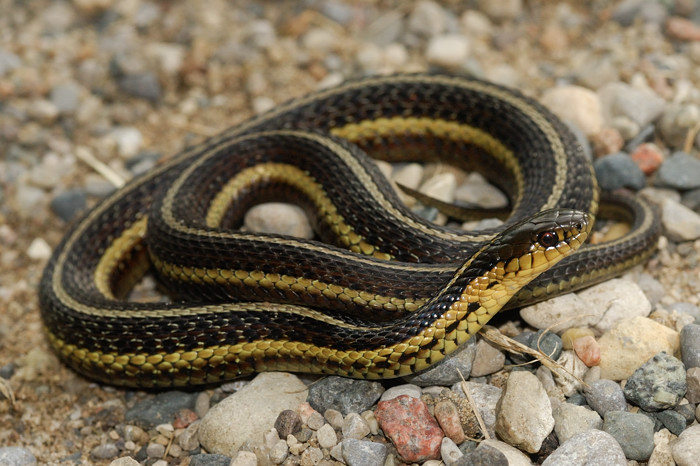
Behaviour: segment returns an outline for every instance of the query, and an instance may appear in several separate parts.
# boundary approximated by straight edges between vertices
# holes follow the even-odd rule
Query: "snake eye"
[[[556,245],[558,241],[558,236],[555,232],[551,231],[544,231],[539,234],[537,239],[540,244],[544,247],[552,247]]]

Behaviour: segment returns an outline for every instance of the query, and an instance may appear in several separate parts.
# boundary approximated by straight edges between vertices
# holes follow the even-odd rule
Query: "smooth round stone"
[[[687,190],[700,188],[700,160],[684,152],[677,151],[661,165],[654,179],[654,185],[662,187],[668,187],[679,190]]]
[[[627,460],[623,451],[619,444],[614,437],[606,432],[595,429],[590,429],[574,436],[565,442],[546,459],[541,466],[557,466],[561,465],[574,466],[598,465],[615,466],[627,466]]]
[[[696,324],[690,324],[683,327],[680,334],[681,354],[683,363],[687,369],[696,368],[700,368],[700,325]]]
[[[308,239],[312,238],[314,233],[306,215],[302,209],[296,205],[276,202],[270,202],[257,205],[248,210],[244,217],[244,226],[247,230],[258,233],[268,233],[273,234],[288,235],[300,238]]]
[[[621,152],[608,155],[599,159],[594,162],[594,167],[597,179],[602,189],[611,191],[625,187],[637,190],[641,189],[646,186],[646,181],[645,176],[641,169],[630,157],[627,153]]]
[[[568,403],[560,403],[554,407],[553,412],[555,423],[554,429],[560,443],[564,443],[571,438],[576,435],[590,429],[601,429],[603,422],[602,418],[594,411],[584,406],[578,406]]]
[[[470,43],[467,37],[460,35],[453,34],[449,35],[442,35],[434,37],[428,42],[426,53],[426,59],[430,64],[439,66],[450,69],[457,68],[464,64],[468,57],[470,52]]]
[[[612,380],[606,379],[600,379],[589,384],[589,388],[584,391],[584,395],[588,403],[600,416],[604,416],[609,411],[627,411],[627,404],[622,389],[618,383]]]
[[[693,241],[700,238],[700,215],[681,204],[670,199],[665,199],[661,205],[661,220],[665,233],[671,241],[679,242],[688,241]]]
[[[652,452],[654,447],[653,437],[654,433],[654,422],[643,414],[631,413],[623,411],[610,411],[605,414],[603,425],[603,430],[613,436],[619,443],[628,459],[640,461],[647,461]]]

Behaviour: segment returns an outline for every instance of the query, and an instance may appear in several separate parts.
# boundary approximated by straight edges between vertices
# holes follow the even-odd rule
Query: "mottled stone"
[[[647,411],[657,411],[674,407],[679,403],[686,391],[686,378],[685,369],[681,361],[665,352],[657,354],[638,369],[630,376],[623,390],[627,399]]]

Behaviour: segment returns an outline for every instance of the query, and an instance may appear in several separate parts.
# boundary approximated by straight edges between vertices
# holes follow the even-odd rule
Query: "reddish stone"
[[[184,408],[178,411],[172,424],[175,429],[183,429],[187,427],[199,418],[194,411]]]
[[[649,175],[656,171],[663,161],[663,154],[659,148],[653,143],[642,143],[630,155],[631,159],[635,162],[646,175]]]
[[[575,353],[587,367],[597,366],[600,362],[601,355],[600,346],[593,336],[587,335],[589,336],[584,336],[573,341],[573,349]]]
[[[666,24],[666,28],[669,35],[674,38],[687,41],[700,41],[700,27],[692,21],[678,16],[670,17]]]
[[[402,395],[393,399],[379,402],[375,414],[381,428],[397,449],[398,453],[404,461],[411,463],[440,458],[440,448],[444,435],[437,422],[430,414],[427,406],[422,400],[406,395]]]
[[[466,436],[462,426],[457,407],[452,401],[446,400],[436,403],[434,410],[434,414],[445,435],[455,442],[458,445],[466,440]]]

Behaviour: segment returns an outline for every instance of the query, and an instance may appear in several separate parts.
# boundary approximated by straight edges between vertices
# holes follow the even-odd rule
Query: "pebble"
[[[658,411],[675,407],[679,403],[686,391],[686,374],[682,362],[676,358],[664,352],[660,352],[635,371],[628,379],[623,391],[627,400],[647,411]]]
[[[244,217],[244,227],[251,232],[276,234],[293,236],[306,239],[310,239],[314,236],[314,232],[304,211],[298,206],[291,204],[276,202],[270,202],[257,205],[248,210]]]
[[[600,379],[590,383],[588,388],[584,389],[584,395],[589,406],[597,412],[600,416],[604,416],[609,411],[627,411],[627,405],[623,391],[620,385],[615,381],[607,379]]]
[[[445,435],[456,444],[460,444],[466,440],[466,436],[462,425],[457,407],[451,400],[441,400],[436,403],[434,407],[434,415]]]
[[[95,446],[90,452],[91,458],[98,460],[104,460],[113,458],[119,455],[119,449],[113,442],[108,442]]]
[[[322,448],[330,449],[338,443],[338,438],[334,428],[329,424],[324,424],[321,428],[317,430],[317,437],[319,444]]]
[[[177,442],[183,450],[190,451],[197,449],[199,446],[198,434],[199,426],[202,420],[197,420],[188,426],[183,432],[176,436]]]
[[[415,398],[420,398],[422,393],[421,389],[418,385],[410,384],[404,384],[391,387],[384,392],[380,397],[380,401],[386,401],[397,397],[401,395],[406,395],[411,396]]]
[[[474,404],[481,417],[490,436],[495,437],[495,429],[497,417],[497,406],[503,392],[501,388],[489,384],[467,381],[465,384],[474,402]],[[461,397],[466,397],[464,393],[462,383],[457,383],[451,389]]]
[[[415,5],[408,19],[407,26],[409,31],[429,37],[439,34],[446,30],[447,26],[447,16],[445,10],[436,2],[429,0],[419,0]]]
[[[470,377],[479,377],[491,374],[499,371],[504,367],[505,359],[505,354],[486,340],[481,339],[476,343],[475,355],[472,366]]]
[[[503,208],[508,206],[508,199],[503,192],[488,182],[482,175],[477,172],[472,172],[466,177],[465,181],[458,186],[455,192],[455,201],[476,205],[485,208]]]
[[[409,462],[417,462],[439,458],[441,445],[444,435],[437,422],[429,413],[427,405],[422,401],[406,395],[402,395],[391,400],[378,402],[375,414],[381,428],[394,445],[403,460]]]
[[[305,423],[312,430],[316,431],[325,425],[325,420],[323,416],[315,410]]]
[[[22,60],[16,55],[3,49],[0,49],[0,77],[1,77],[14,70],[22,66]]]
[[[614,380],[620,380],[627,379],[638,368],[656,354],[662,351],[673,354],[679,349],[680,343],[679,333],[648,318],[638,316],[620,321],[598,339],[601,351],[600,373],[602,378]]]
[[[162,458],[165,453],[165,446],[157,443],[149,443],[146,449],[146,453],[149,458]]]
[[[696,368],[700,368],[700,325],[696,324],[690,324],[683,327],[680,333],[680,345],[682,360],[685,367],[689,369]]]
[[[651,123],[660,117],[665,107],[665,101],[650,89],[646,88],[637,88],[625,83],[619,82],[610,82],[598,90],[603,114],[606,121],[611,121],[616,117],[625,117],[631,120],[641,128]]]
[[[489,445],[479,446],[474,450],[466,453],[455,462],[450,464],[453,466],[469,466],[478,465],[501,466],[510,466],[507,457],[499,450]]]
[[[427,196],[443,202],[450,203],[454,202],[456,187],[456,178],[454,174],[450,172],[436,174],[424,181],[419,188],[419,192]]]
[[[670,17],[666,24],[666,31],[673,38],[685,41],[700,41],[700,27],[694,22],[688,19],[677,16]]]
[[[642,461],[648,460],[654,448],[654,422],[645,415],[623,411],[610,411],[605,414],[603,424],[603,430],[614,437],[622,448],[626,457],[631,460]]]
[[[456,461],[463,456],[462,452],[454,441],[448,437],[443,438],[440,450],[440,456],[442,460],[445,464],[451,464]]]
[[[573,349],[577,357],[588,367],[597,366],[600,362],[601,356],[600,347],[594,337],[590,335],[586,335],[573,341]]]
[[[629,188],[635,190],[639,190],[646,186],[646,179],[642,170],[628,154],[623,152],[618,152],[597,159],[594,163],[594,168],[600,187],[604,190],[613,191],[622,188]]]
[[[329,409],[337,410],[343,414],[362,412],[371,408],[385,391],[381,383],[369,381],[351,379],[335,376],[324,378],[309,386],[308,403],[316,410],[324,413]]]
[[[519,450],[502,441],[493,438],[489,439],[485,439],[479,443],[479,447],[476,449],[487,447],[487,446],[495,449],[501,452],[506,457],[508,466],[531,466],[532,463],[529,457]]]
[[[226,455],[218,454],[198,454],[190,457],[190,461],[189,466],[230,466],[232,458]]]
[[[134,127],[123,126],[121,127],[116,127],[110,132],[109,137],[116,145],[119,154],[122,158],[127,159],[131,158],[137,155],[143,144],[143,136],[140,130]]]
[[[697,213],[681,204],[670,199],[665,199],[661,205],[661,220],[665,234],[669,240],[677,242],[688,241],[693,241],[700,238],[700,214]]]
[[[664,161],[664,155],[661,149],[656,144],[650,143],[643,143],[638,146],[630,153],[630,157],[643,173],[648,176],[657,171]]]
[[[123,76],[118,81],[119,88],[128,95],[133,97],[140,98],[156,103],[161,100],[162,94],[162,89],[157,77],[153,72],[143,72]]]
[[[176,391],[169,391],[145,399],[135,404],[132,408],[128,409],[125,415],[126,422],[146,429],[153,428],[160,424],[171,422],[176,416],[178,411],[185,408],[192,409],[196,397],[196,393],[188,393]]]
[[[0,464],[11,466],[33,466],[37,464],[37,461],[34,455],[27,449],[17,446],[7,446],[3,447],[0,447]]]
[[[587,407],[579,406],[564,402],[555,405],[553,411],[553,415],[555,422],[554,430],[560,443],[564,443],[571,438],[576,435],[590,429],[602,429],[603,421],[597,412],[593,411]]]
[[[518,18],[523,12],[523,4],[522,0],[502,0],[497,2],[485,0],[478,0],[477,3],[478,10],[484,13],[490,18],[494,20],[501,21]]]
[[[380,443],[363,440],[351,439],[345,439],[341,442],[342,448],[342,458],[347,466],[384,466],[387,456],[387,447]]]
[[[574,466],[598,465],[615,466],[627,466],[627,461],[624,453],[621,447],[614,437],[606,432],[595,429],[590,429],[574,436],[565,442],[542,463],[543,466],[557,466],[561,465]]]
[[[700,458],[700,424],[696,424],[687,429],[679,435],[677,441],[671,445],[671,449],[674,460],[678,466],[696,466],[699,458]]]
[[[539,101],[564,121],[572,123],[584,133],[587,135],[593,135],[600,132],[604,123],[600,99],[596,93],[581,86],[569,85],[566,86],[556,87],[546,90]]]
[[[81,86],[73,82],[66,82],[55,86],[51,89],[50,96],[50,101],[56,108],[60,114],[73,114],[78,108],[80,97],[82,91]]]
[[[470,52],[470,42],[466,36],[454,34],[433,36],[428,43],[427,48],[425,53],[426,59],[431,65],[439,66],[448,69],[455,69],[460,67],[464,64],[468,57]]]
[[[670,104],[665,109],[658,123],[659,132],[666,143],[671,147],[675,147],[679,148],[684,146],[687,135],[700,123],[700,106],[693,104]]]
[[[269,450],[269,455],[270,461],[274,464],[282,464],[287,458],[289,452],[287,442],[284,440],[278,440]]]
[[[554,374],[554,379],[564,395],[568,397],[577,392],[582,386],[579,380],[583,378],[588,368],[572,351],[564,351],[561,355],[555,362],[565,369]]]
[[[140,464],[138,461],[133,458],[129,457],[122,457],[117,459],[116,459],[109,463],[109,466],[139,466]]]
[[[687,190],[700,188],[700,159],[680,151],[672,154],[661,166],[658,171],[654,180],[655,185],[661,187],[666,187],[681,190]]]
[[[51,200],[50,207],[54,214],[67,223],[74,219],[77,215],[85,209],[87,205],[87,199],[85,191],[82,189],[79,188],[75,189],[71,189],[60,193]]]
[[[531,373],[524,371],[519,371],[510,373],[503,393],[496,409],[497,417],[495,429],[500,438],[512,445],[531,454],[539,451],[545,438],[551,433],[554,427],[554,421],[550,401],[540,381]]]
[[[226,398],[210,409],[206,416],[202,419],[199,428],[199,441],[206,450],[213,453],[232,455],[246,442],[253,447],[263,442],[265,434],[274,423],[280,412],[286,409],[294,409],[306,400],[307,394],[306,385],[295,376],[287,373],[270,372],[257,375],[251,382],[240,390]]]
[[[600,318],[595,312],[596,308],[590,305],[580,298],[577,294],[570,293],[522,308],[520,312],[520,317],[530,325],[538,329],[550,329],[556,333],[570,327],[588,327],[596,324]]]
[[[463,343],[457,350],[436,364],[425,370],[417,374],[404,377],[404,381],[423,387],[435,385],[442,385],[446,386],[456,383],[469,376],[476,351],[476,338],[470,338],[467,342]]]
[[[370,434],[370,427],[363,417],[357,413],[349,413],[345,418],[343,425],[341,429],[344,438],[362,439]]]
[[[373,435],[378,435],[379,429],[379,425],[377,420],[372,410],[366,410],[360,414],[366,422],[370,429],[370,433]]]
[[[233,459],[230,463],[230,466],[257,466],[258,462],[256,455],[252,452],[248,451],[239,451],[237,455]]]
[[[342,413],[334,409],[327,409],[324,413],[324,418],[334,429],[339,430],[341,429],[344,421]]]
[[[686,427],[686,418],[680,413],[676,411],[672,410],[664,410],[666,411],[661,411],[655,414],[656,419],[661,422],[662,425],[672,433],[675,435],[680,435],[680,433],[684,431]]]
[[[43,238],[35,238],[29,246],[27,250],[27,255],[30,259],[35,260],[47,260],[50,258],[52,251],[51,247],[48,244]]]
[[[280,437],[285,438],[289,435],[293,434],[301,429],[302,423],[300,416],[295,410],[287,409],[281,412],[275,421],[274,426]]]
[[[700,403],[700,367],[692,367],[687,370],[686,375],[687,391],[685,396],[689,403],[697,404]]]

